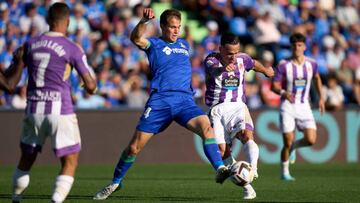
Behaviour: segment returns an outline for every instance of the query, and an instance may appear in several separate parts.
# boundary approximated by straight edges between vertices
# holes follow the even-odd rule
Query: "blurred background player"
[[[219,146],[222,157],[225,165],[230,168],[232,164],[236,162],[231,154],[231,146],[234,139],[236,138],[240,140],[244,146],[243,148],[246,156],[246,161],[250,163],[257,179],[257,163],[259,155],[259,149],[257,145],[254,141],[253,132],[253,123],[247,107],[245,103],[245,71],[253,70],[262,73],[268,77],[274,76],[274,71],[271,67],[265,68],[259,61],[252,59],[249,55],[240,52],[240,42],[237,36],[228,33],[221,36],[220,53],[214,52],[207,56],[204,63],[206,68],[206,103],[210,108],[209,116],[214,130],[216,141]],[[256,193],[250,184],[244,185],[244,199],[252,199],[256,197]]]
[[[22,194],[29,184],[30,180],[30,176],[29,172],[36,159],[38,152],[40,152],[47,136],[51,136],[52,147],[57,157],[59,157],[61,162],[61,169],[59,174],[56,179],[54,191],[52,195],[52,202],[63,202],[71,189],[77,164],[81,143],[79,129],[77,119],[72,105],[69,76],[73,67],[76,69],[84,82],[84,87],[87,92],[93,93],[96,89],[96,84],[90,68],[87,64],[86,56],[81,48],[69,40],[65,36],[69,21],[70,9],[65,3],[55,3],[49,8],[48,15],[48,23],[50,27],[50,31],[31,39],[24,44],[24,64],[28,67],[29,77],[27,92],[27,104],[21,139],[21,157],[18,165],[13,175],[13,193],[12,198],[13,202],[20,202]]]
[[[179,11],[172,9],[165,10],[160,17],[160,25],[162,32],[162,37],[155,37],[145,38],[146,24],[155,17],[152,8],[147,8],[143,10],[143,17],[131,33],[131,41],[148,55],[150,69],[153,77],[151,84],[151,95],[148,101],[143,114],[140,119],[135,132],[128,146],[123,152],[117,165],[113,177],[112,182],[106,186],[95,195],[93,199],[100,200],[105,199],[116,190],[120,188],[123,179],[126,173],[135,161],[136,156],[150,139],[154,135],[161,132],[167,128],[173,120],[182,126],[201,136],[203,143],[205,153],[214,168],[217,172],[216,178],[216,182],[221,183],[228,177],[228,170],[224,165],[218,147],[214,138],[214,134],[208,118],[200,108],[196,106],[193,97],[193,90],[191,86],[191,68],[188,42],[183,39],[179,38],[180,30],[181,15]]]
[[[295,33],[290,36],[292,55],[290,59],[280,61],[273,79],[272,88],[273,91],[281,96],[280,117],[280,125],[283,135],[284,145],[281,152],[281,179],[290,181],[295,179],[290,175],[289,168],[289,156],[291,153],[290,163],[295,161],[295,148],[310,146],[314,144],[316,140],[316,124],[314,119],[309,101],[309,94],[312,80],[314,80],[316,89],[319,96],[318,106],[321,113],[325,112],[325,106],[321,89],[322,89],[322,82],[317,69],[317,62],[303,55],[306,49],[305,40],[306,40],[305,36],[299,33]],[[304,137],[295,141],[295,127],[304,132]]]

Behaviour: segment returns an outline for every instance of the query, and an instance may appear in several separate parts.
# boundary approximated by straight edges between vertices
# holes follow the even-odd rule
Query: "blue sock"
[[[216,171],[220,166],[222,166],[224,165],[221,157],[220,151],[215,139],[213,138],[208,138],[203,141],[203,145],[205,154],[208,159]]]
[[[126,151],[123,151],[123,152],[118,163],[117,164],[114,173],[112,181],[113,183],[120,184],[123,178],[130,167],[131,167],[135,160],[136,156],[129,156]]]

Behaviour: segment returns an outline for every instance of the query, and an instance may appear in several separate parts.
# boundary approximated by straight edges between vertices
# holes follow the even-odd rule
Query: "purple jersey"
[[[290,60],[284,60],[279,63],[278,67],[275,72],[274,81],[281,82],[282,89],[287,90],[285,91],[292,92],[295,96],[295,103],[303,103],[308,102],[309,97],[309,93],[311,85],[311,81],[314,75],[318,73],[317,67],[317,63],[312,59],[306,57],[304,63],[300,65],[294,63]]]
[[[206,86],[205,101],[207,106],[213,106],[220,103],[227,102],[236,102],[241,101],[245,103],[245,81],[244,79],[245,71],[248,71],[252,69],[254,65],[254,60],[248,55],[244,53],[237,54],[236,61],[237,70],[230,72],[224,71],[220,73],[215,73],[219,71],[213,71],[224,66],[220,62],[220,53],[212,53],[206,57],[205,61],[206,81]]]
[[[60,33],[52,32],[48,32],[31,39],[25,43],[25,54],[26,60],[25,62],[28,69],[29,77],[27,92],[27,103],[26,114],[48,114],[61,115],[74,113],[71,95],[71,88],[69,78],[73,66],[81,76],[89,72],[91,70],[87,64],[86,56],[81,48],[74,43],[68,40],[65,36]]]

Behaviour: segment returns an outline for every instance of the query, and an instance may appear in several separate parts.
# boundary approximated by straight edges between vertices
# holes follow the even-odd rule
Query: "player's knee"
[[[240,132],[237,135],[237,136],[242,143],[243,144],[247,143],[249,140],[253,139],[253,136],[252,131],[244,130]]]
[[[136,156],[141,150],[137,145],[130,145],[128,149],[128,154],[132,156]]]
[[[284,147],[288,149],[290,149],[292,144],[292,141],[285,141],[284,143]]]
[[[63,167],[63,171],[69,172],[70,170],[70,174],[74,173],[78,165],[78,154],[70,154],[72,155],[65,156],[61,158]]]
[[[316,139],[314,138],[309,138],[307,141],[310,146],[314,145],[316,141]]]
[[[209,125],[205,125],[207,126],[204,126],[202,130],[202,134],[203,138],[207,139],[210,138],[214,138],[214,135],[212,127]]]

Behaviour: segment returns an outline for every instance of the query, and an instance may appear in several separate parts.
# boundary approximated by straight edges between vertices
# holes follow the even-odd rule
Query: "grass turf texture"
[[[242,188],[236,186],[228,180],[222,185],[216,184],[214,180],[214,174],[209,165],[203,164],[135,164],[128,173],[121,190],[114,193],[106,202],[221,202],[237,202],[242,201]],[[259,179],[255,181],[253,185],[257,193],[257,198],[251,202],[360,202],[360,164],[296,164],[291,166],[292,174],[298,179],[293,182],[284,182],[279,179],[279,166],[261,164],[259,170]],[[91,202],[94,194],[110,181],[113,171],[113,165],[101,166],[90,166],[80,165],[78,169],[75,182],[71,192],[66,202]],[[49,202],[55,177],[58,171],[58,166],[37,166],[32,169],[30,187],[25,191],[23,202]],[[0,166],[0,202],[10,202],[11,192],[11,178],[14,167],[6,166]]]

